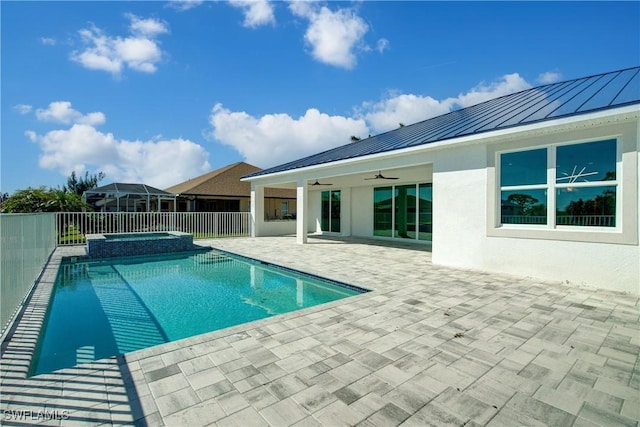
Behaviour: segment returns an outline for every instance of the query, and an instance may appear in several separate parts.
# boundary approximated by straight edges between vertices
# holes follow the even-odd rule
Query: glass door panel
[[[321,231],[329,231],[330,209],[330,191],[323,191],[321,197]]]
[[[433,200],[432,191],[432,184],[420,184],[419,187],[418,212],[418,240],[432,241],[432,204]]]
[[[392,205],[393,201],[392,194],[392,187],[381,187],[379,188],[374,188],[374,236],[388,237],[392,237]]]
[[[416,239],[416,184],[411,185],[395,186],[395,195],[394,199],[395,203],[395,214],[394,237],[413,239]]]
[[[340,232],[340,211],[341,193],[339,189],[334,191],[323,191],[321,195],[321,230],[329,232]]]
[[[336,232],[336,233],[340,232],[340,218],[341,220],[340,213],[341,193],[338,189],[338,191],[331,191],[331,203],[330,228],[331,232]]]

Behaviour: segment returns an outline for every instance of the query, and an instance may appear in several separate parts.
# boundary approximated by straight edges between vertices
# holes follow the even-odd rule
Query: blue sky
[[[46,2],[4,1],[0,2],[2,42],[1,86],[1,191],[10,193],[31,186],[62,186],[71,171],[107,174],[101,185],[113,182],[141,182],[163,188],[240,160],[266,168],[350,142],[350,136],[366,137],[505,94],[540,85],[635,66],[640,64],[640,2],[456,2],[383,1],[329,2],[233,1],[119,2]]]

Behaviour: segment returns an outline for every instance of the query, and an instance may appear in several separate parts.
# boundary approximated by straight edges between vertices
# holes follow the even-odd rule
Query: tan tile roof
[[[250,183],[241,181],[240,178],[245,175],[256,172],[262,169],[244,162],[237,162],[188,180],[165,189],[167,191],[176,194],[241,197],[250,197]],[[288,198],[295,198],[296,194],[295,190],[271,188],[265,188],[265,197]]]

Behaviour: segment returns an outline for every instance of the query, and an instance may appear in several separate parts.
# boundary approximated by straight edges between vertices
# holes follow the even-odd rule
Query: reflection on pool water
[[[128,352],[332,301],[366,292],[366,290],[214,250],[202,252],[102,260],[62,264],[57,278],[47,316],[31,366],[31,376]]]

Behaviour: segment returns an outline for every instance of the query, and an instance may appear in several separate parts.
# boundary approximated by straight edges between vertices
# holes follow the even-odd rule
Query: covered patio
[[[372,426],[479,425],[498,426],[531,425],[637,425],[640,415],[637,403],[640,384],[638,369],[640,310],[638,296],[569,286],[552,282],[433,265],[427,246],[351,238],[309,237],[306,245],[297,245],[294,236],[205,240],[200,243],[371,289],[370,293],[178,341],[27,379],[28,352],[44,316],[43,306],[61,255],[81,255],[83,247],[58,247],[10,341],[3,344],[1,405],[4,411],[45,409],[64,418],[47,422],[53,425],[92,424],[259,426]]]
[[[433,164],[423,158],[414,156],[414,160],[409,162],[404,158],[353,163],[341,166],[299,173],[293,177],[271,178],[268,187],[296,189],[297,214],[295,227],[282,232],[266,221],[261,222],[265,187],[260,178],[252,178],[252,197],[251,201],[252,215],[255,219],[253,237],[289,234],[295,233],[297,243],[307,243],[308,236],[319,235],[348,237],[352,236],[379,239],[393,238],[409,243],[421,243],[430,245],[432,230],[432,200]]]

